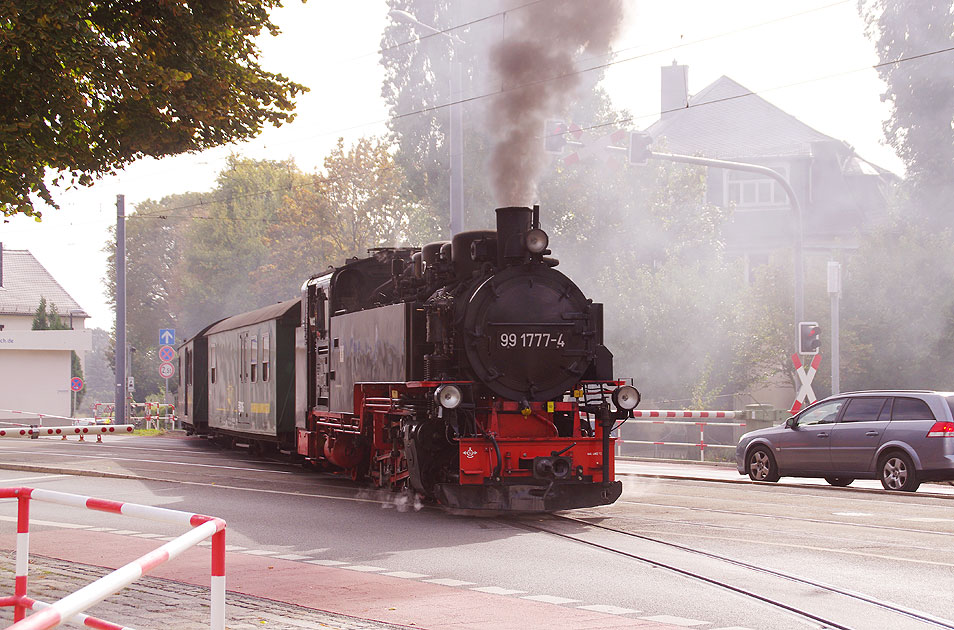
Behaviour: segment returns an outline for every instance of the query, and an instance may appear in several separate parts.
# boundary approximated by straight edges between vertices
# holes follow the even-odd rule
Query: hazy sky
[[[230,152],[254,158],[293,159],[307,172],[316,169],[340,135],[347,145],[361,136],[384,133],[387,110],[379,94],[383,73],[376,53],[388,16],[384,1],[334,2],[286,0],[287,6],[273,15],[283,34],[262,40],[264,66],[312,88],[300,99],[295,123],[267,131],[254,142],[160,160],[143,160],[87,189],[53,192],[62,209],[45,208],[42,224],[21,216],[0,227],[0,240],[6,248],[29,249],[91,316],[88,326],[111,327],[114,317],[102,292],[108,256],[102,251],[116,217],[116,195],[125,194],[127,215],[138,202],[180,192],[209,190]],[[823,133],[848,142],[866,159],[900,174],[903,166],[890,148],[883,146],[881,125],[889,109],[879,98],[884,86],[871,67],[878,62],[872,43],[864,37],[862,20],[857,15],[856,0],[799,2],[776,0],[638,0],[631,3],[629,20],[615,47],[618,62],[608,70],[604,84],[617,106],[635,114],[634,127],[645,128],[658,118],[660,66],[676,62],[689,66],[689,90],[694,94],[724,74]]]

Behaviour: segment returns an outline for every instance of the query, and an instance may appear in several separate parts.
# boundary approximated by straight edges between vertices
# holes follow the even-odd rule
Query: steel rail
[[[699,555],[746,569],[773,576],[854,599],[882,609],[939,627],[954,630],[954,621],[940,618],[924,612],[885,603],[869,596],[779,571],[762,567],[710,552],[598,524],[572,517],[560,515],[550,515],[553,519],[566,521],[631,537],[672,548],[688,553]],[[580,539],[575,536],[558,532],[533,524],[524,524],[528,527],[644,562],[756,599],[801,616],[826,624],[831,627],[848,630],[852,629],[793,606],[733,585],[684,569],[601,544]]]

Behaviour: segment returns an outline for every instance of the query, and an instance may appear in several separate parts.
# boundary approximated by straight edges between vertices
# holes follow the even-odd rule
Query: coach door
[[[250,390],[250,361],[249,332],[244,332],[239,335],[240,357],[239,372],[238,403],[238,421],[241,425],[249,423]]]

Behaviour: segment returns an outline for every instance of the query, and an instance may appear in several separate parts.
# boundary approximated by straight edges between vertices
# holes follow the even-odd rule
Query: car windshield
[[[953,417],[954,415],[954,396],[948,396],[946,399],[951,410],[952,414]]]

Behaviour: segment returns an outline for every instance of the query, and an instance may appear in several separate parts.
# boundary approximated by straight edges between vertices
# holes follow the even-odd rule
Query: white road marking
[[[227,552],[234,552],[243,551],[247,549],[248,548],[240,546],[232,545],[226,545],[225,550]]]
[[[16,483],[28,481],[43,480],[48,480],[60,478],[68,477],[68,475],[56,474],[49,474],[51,475],[34,476],[30,477],[26,477],[7,479],[3,479],[3,483]]]
[[[726,627],[714,628],[710,630],[753,630],[753,629],[746,627],[733,626],[731,627]]]
[[[293,560],[302,560],[309,559],[311,556],[307,556],[295,554],[285,554],[281,555],[273,556],[280,559]]]
[[[422,580],[425,582],[437,584],[447,586],[451,586],[455,587],[460,586],[472,586],[476,583],[459,580],[443,578],[437,578],[439,579],[434,579]]]
[[[915,522],[926,523],[944,523],[951,522],[953,519],[942,518],[920,517],[904,517],[899,519],[899,520]]]
[[[521,597],[523,599],[553,604],[566,604],[579,602],[579,600],[547,595],[530,595]]]
[[[342,568],[355,571],[364,572],[379,572],[384,571],[387,569],[380,567],[365,565],[350,565],[348,566],[343,566]]]
[[[64,528],[65,529],[90,529],[90,531],[98,531],[94,529],[91,529],[86,525],[41,520],[30,518],[30,525],[39,525]],[[11,522],[17,522],[19,518],[10,516],[0,516],[0,521]]]
[[[149,533],[140,533],[138,534],[134,534],[134,536],[142,538],[152,539],[153,538],[159,538],[161,534]]]
[[[667,615],[658,615],[654,616],[642,617],[638,619],[685,627],[689,627],[709,624],[710,622]]]
[[[134,530],[115,530],[110,533],[112,533],[118,535],[136,535],[141,533],[141,532]]]
[[[489,594],[502,595],[511,595],[521,593],[525,593],[528,591],[507,589],[490,585],[489,587],[477,587],[469,589],[472,590]]]
[[[402,571],[394,571],[388,572],[382,574],[387,576],[405,579],[419,579],[429,577],[427,574],[422,574],[410,572]]]
[[[579,606],[576,608],[597,612],[619,615],[638,613],[642,611],[631,609],[608,605],[587,605],[585,606]]]
[[[840,516],[862,517],[873,516],[873,513],[857,512],[834,512],[833,515]]]
[[[308,563],[323,566],[335,567],[345,565],[349,563],[345,562],[332,560],[327,560],[319,559],[317,560],[313,560],[305,561]]]
[[[331,548],[316,548],[308,550],[302,551],[302,553],[309,556],[313,556],[322,554],[326,552]]]
[[[114,528],[106,527],[93,527],[88,529],[90,530],[88,531],[105,532],[110,532],[119,531]]]
[[[267,550],[247,550],[241,553],[249,555],[258,556],[271,556],[277,553],[276,552]]]
[[[101,459],[116,462],[126,461],[138,463],[145,463],[170,464],[178,466],[197,467],[218,469],[267,473],[285,475],[293,475],[297,472],[272,470],[265,468],[253,468],[230,466],[181,462],[171,462],[167,460],[159,460],[128,458],[87,455],[72,453],[61,453],[43,452],[42,455],[69,458]],[[1,449],[7,452],[18,454],[31,455],[37,454],[29,451],[16,451],[8,449]]]

